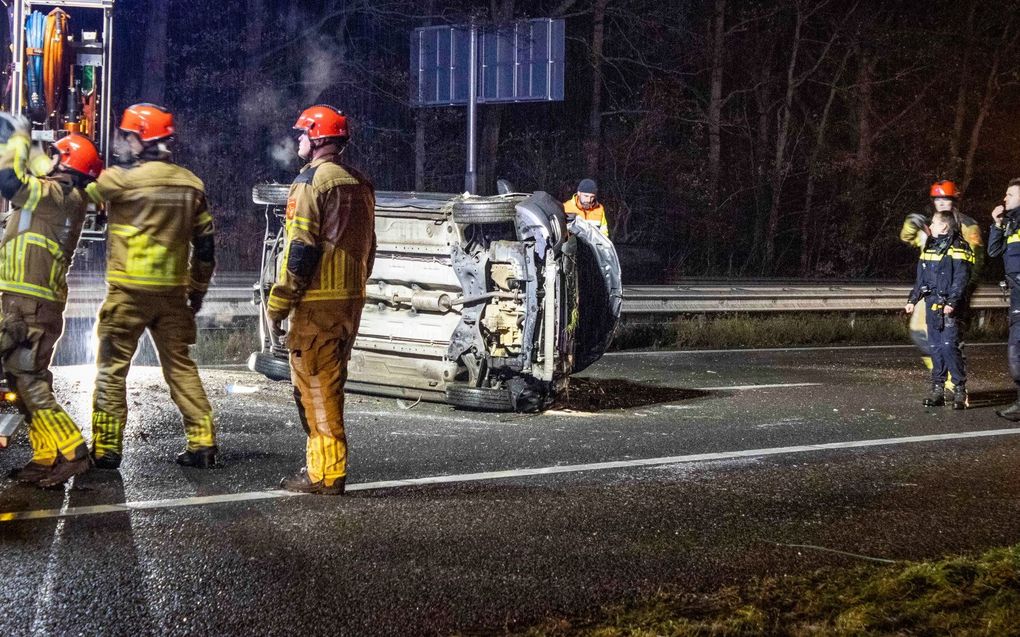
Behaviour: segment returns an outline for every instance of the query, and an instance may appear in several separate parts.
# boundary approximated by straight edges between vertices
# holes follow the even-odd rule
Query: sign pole
[[[478,45],[478,31],[477,24],[473,19],[470,28],[469,80],[469,89],[467,119],[467,157],[465,179],[465,192],[472,194],[477,194],[477,173],[476,169],[477,149],[476,141],[477,137],[477,113]]]

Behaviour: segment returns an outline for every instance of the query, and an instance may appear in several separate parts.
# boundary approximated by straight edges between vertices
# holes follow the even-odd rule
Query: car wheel
[[[473,387],[461,384],[449,384],[446,389],[447,402],[455,407],[468,410],[502,412],[513,411],[513,405],[509,390],[504,388]]]
[[[454,202],[452,209],[454,222],[466,224],[492,224],[512,222],[516,220],[516,205],[514,201],[494,200],[467,200]]]
[[[262,205],[274,205],[281,206],[286,205],[290,188],[290,184],[268,183],[256,184],[252,189],[252,198],[254,203]]]
[[[253,371],[262,374],[271,380],[282,381],[291,381],[291,372],[289,360],[277,358],[271,354],[263,352],[254,353],[248,367]]]

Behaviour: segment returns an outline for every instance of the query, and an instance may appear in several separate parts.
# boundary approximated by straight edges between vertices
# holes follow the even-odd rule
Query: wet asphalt
[[[697,592],[766,575],[792,574],[859,561],[828,549],[887,559],[926,558],[1020,542],[1020,437],[1011,435],[641,467],[632,467],[361,491],[339,498],[307,496],[0,523],[0,634],[71,634],[422,635],[516,631],[556,616],[583,616],[600,607],[666,587]],[[972,409],[965,412],[920,407],[926,376],[911,348],[610,355],[584,375],[590,391],[627,387],[628,404],[615,410],[588,412],[576,395],[565,409],[539,415],[475,414],[433,404],[349,395],[350,483],[1005,428],[992,407],[1012,400],[1002,346],[970,347]],[[304,440],[288,387],[240,370],[204,370],[203,375],[217,414],[223,466],[207,471],[180,468],[171,460],[184,444],[180,424],[157,369],[132,369],[125,462],[119,472],[92,472],[63,491],[42,491],[0,480],[0,513],[260,491],[302,466]],[[56,368],[57,394],[79,422],[86,424],[93,372],[89,367]],[[0,457],[2,472],[27,462],[31,452],[23,432]],[[641,387],[683,388],[674,402],[650,402]],[[719,387],[803,383],[813,386],[725,389]]]

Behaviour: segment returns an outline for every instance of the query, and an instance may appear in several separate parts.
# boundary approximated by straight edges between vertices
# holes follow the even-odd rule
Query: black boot
[[[9,473],[9,477],[20,483],[34,483],[49,475],[53,465],[47,465],[34,462],[30,462],[21,468],[13,470]]]
[[[215,466],[218,448],[215,446],[201,448],[194,451],[187,450],[179,454],[176,458],[176,463],[183,466],[205,469]]]
[[[1013,422],[1020,422],[1020,389],[1018,389],[1018,396],[1017,400],[1003,409],[995,412],[997,416]]]
[[[943,383],[933,383],[932,385],[930,395],[923,400],[924,406],[931,407],[940,407],[945,405],[945,389]]]
[[[93,467],[93,461],[91,456],[86,453],[74,460],[66,460],[62,457],[59,457],[57,462],[46,476],[36,482],[39,487],[48,488],[61,485],[74,476],[79,475],[88,471]]]
[[[963,410],[969,408],[969,398],[965,386],[958,385],[954,387],[953,408],[955,410]]]
[[[324,481],[312,482],[307,474],[307,470],[303,468],[299,473],[293,476],[282,479],[280,485],[281,488],[292,492],[323,495],[343,495],[345,488],[345,478],[339,478],[331,484],[327,486]]]
[[[118,469],[121,463],[122,457],[120,453],[112,452],[106,452],[98,456],[94,448],[91,453],[94,468],[105,470],[114,470]]]

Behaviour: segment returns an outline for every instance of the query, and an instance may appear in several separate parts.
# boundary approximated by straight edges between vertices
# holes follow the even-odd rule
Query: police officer
[[[29,125],[26,119],[4,116],[4,121],[14,129],[6,144],[5,165],[0,172],[0,193],[13,207],[0,242],[0,302],[4,319],[0,326],[4,369],[11,387],[16,389],[18,406],[29,424],[29,439],[33,449],[32,461],[12,475],[16,480],[46,487],[58,485],[90,468],[91,464],[86,443],[78,426],[57,402],[52,392],[52,375],[49,369],[55,346],[63,331],[63,313],[67,297],[66,276],[85,221],[87,200],[85,189],[103,170],[103,163],[91,139],[72,133],[53,144],[54,155],[51,173],[44,177],[33,176],[28,169],[30,146]]]
[[[597,184],[593,179],[587,178],[581,181],[574,196],[563,204],[566,214],[579,216],[596,226],[604,237],[609,238],[609,229],[604,206],[597,200]]]
[[[203,182],[191,172],[173,163],[169,144],[175,130],[172,114],[155,104],[134,104],[123,113],[117,150],[127,165],[108,168],[89,192],[107,203],[108,225],[107,266],[108,294],[98,316],[97,378],[93,404],[93,453],[97,467],[114,469],[120,466],[123,450],[123,431],[127,418],[126,377],[141,334],[148,329],[154,343],[171,396],[183,416],[187,448],[175,458],[180,465],[204,468],[214,465],[217,451],[212,410],[188,347],[196,341],[196,315],[200,308],[215,267],[213,219],[208,209]]]
[[[340,162],[349,138],[347,117],[331,106],[317,105],[302,111],[293,128],[300,131],[298,155],[307,162],[289,190],[285,226],[286,240],[278,279],[270,293],[267,310],[275,333],[282,334],[282,321],[290,319],[287,337],[297,411],[307,435],[306,466],[295,475],[282,480],[280,487],[295,492],[334,495],[343,494],[347,467],[347,448],[343,417],[344,387],[347,377],[347,366],[358,328],[375,253],[374,210],[375,198],[373,185],[365,176]]]
[[[1018,389],[1018,397],[1016,401],[1004,409],[995,413],[1001,417],[1014,422],[1020,422],[1020,177],[1009,182],[1002,204],[996,207],[992,213],[993,227],[989,230],[988,255],[993,258],[1003,256],[1005,279],[1010,291],[1009,330],[1007,355],[1011,375]]]
[[[974,261],[973,251],[960,235],[951,211],[937,211],[933,215],[929,228],[931,233],[920,255],[915,283],[905,308],[908,314],[915,313],[915,304],[924,300],[929,350],[932,356],[931,392],[923,402],[925,406],[943,406],[945,402],[945,384],[950,373],[955,381],[953,407],[960,411],[968,406],[965,363],[960,346],[960,335],[956,312],[962,303],[970,277],[970,269]]]
[[[975,287],[984,262],[985,252],[980,228],[974,219],[960,211],[960,193],[953,181],[939,180],[932,184],[929,191],[932,212],[951,212],[959,233],[972,249],[975,259],[970,271],[970,280],[960,307],[956,311],[956,321],[960,327],[965,316],[969,299]],[[929,223],[929,215],[914,213],[907,216],[901,229],[900,240],[923,251],[930,234]],[[926,323],[926,312],[915,312],[911,315],[910,326],[911,338],[922,354],[922,362],[929,371],[933,367],[932,355],[928,342],[928,333]],[[952,389],[953,378],[951,374],[946,383],[947,389]]]

